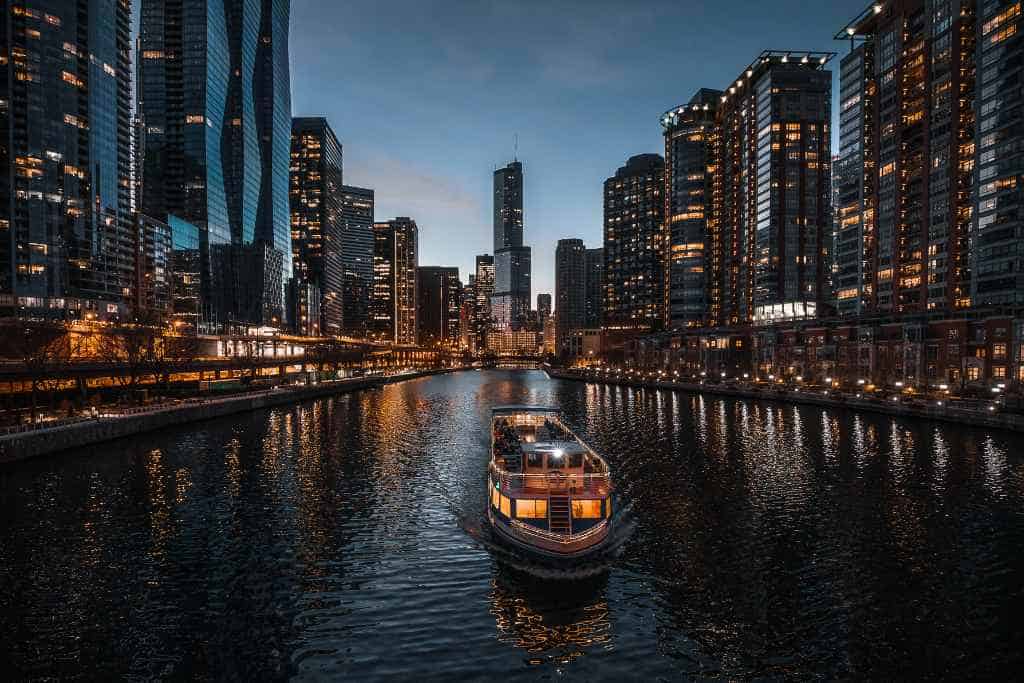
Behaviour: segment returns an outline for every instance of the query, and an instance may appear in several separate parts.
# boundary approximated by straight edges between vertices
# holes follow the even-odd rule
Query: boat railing
[[[561,544],[578,543],[600,534],[605,531],[609,522],[605,520],[579,533],[558,533],[534,527],[513,518],[512,527],[517,534],[527,537],[533,537]]]
[[[500,483],[502,489],[514,491],[519,490],[527,490],[555,492],[587,493],[601,495],[607,495],[611,487],[611,480],[608,473],[587,473],[579,474],[573,473],[567,474],[555,471],[543,474],[535,473],[515,473],[504,470],[491,463],[491,473]]]

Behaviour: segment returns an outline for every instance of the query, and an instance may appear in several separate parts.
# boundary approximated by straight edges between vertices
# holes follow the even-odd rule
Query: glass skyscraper
[[[165,222],[173,215],[195,225],[200,231],[203,315],[208,323],[280,324],[283,312],[283,282],[292,275],[288,186],[291,127],[288,51],[289,2],[285,0],[208,0],[203,7],[170,0],[142,0],[139,52],[138,112],[144,140],[140,210]],[[268,257],[265,267],[251,268],[253,258]],[[265,278],[263,282],[250,282],[253,277]],[[253,297],[267,297],[264,301],[247,300]]]
[[[523,244],[523,179],[522,164],[516,160],[505,167],[494,171],[494,200],[493,229],[495,277],[491,311],[496,329],[520,328],[529,320],[531,299],[531,249]]]
[[[134,280],[134,222],[131,215],[130,6],[117,0],[40,0],[29,5],[5,3],[0,38],[3,49],[0,77],[0,256],[0,312],[29,311],[61,317],[115,317],[127,314]]]
[[[352,186],[342,186],[341,191],[343,226],[341,241],[341,252],[343,265],[342,330],[343,334],[360,338],[366,336],[369,317],[370,292],[373,284],[374,246],[374,190]]]

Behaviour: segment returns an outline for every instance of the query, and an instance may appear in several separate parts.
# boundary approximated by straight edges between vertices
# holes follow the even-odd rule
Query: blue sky
[[[333,0],[293,0],[290,42],[294,115],[325,115],[344,145],[346,183],[375,188],[378,220],[409,214],[420,226],[420,264],[459,266],[464,281],[477,253],[490,253],[492,169],[511,160],[515,133],[525,174],[525,242],[533,247],[534,293],[553,291],[555,241],[579,236],[590,246],[601,246],[602,182],[633,154],[663,151],[658,117],[668,108],[686,101],[698,87],[723,87],[764,49],[830,50],[845,54],[848,44],[832,41],[832,35],[868,5],[860,0],[745,2],[488,0],[341,2]]]

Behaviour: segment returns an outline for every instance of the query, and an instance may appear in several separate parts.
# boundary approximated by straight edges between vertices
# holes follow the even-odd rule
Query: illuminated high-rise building
[[[292,235],[292,274],[297,284],[292,287],[292,293],[311,291],[305,285],[315,285],[320,301],[314,306],[306,304],[305,310],[315,309],[319,311],[319,334],[338,335],[342,332],[343,312],[343,240],[345,234],[343,192],[343,167],[342,146],[324,117],[293,118],[291,145],[290,195]],[[302,321],[293,319],[291,324],[296,325]]]
[[[494,257],[488,254],[476,255],[475,264],[476,271],[474,281],[475,302],[474,311],[474,349],[479,350],[486,349],[487,335],[492,326],[491,300],[494,292],[495,272]]]
[[[406,217],[398,217],[392,221],[374,223],[374,274],[372,295],[370,305],[370,333],[372,338],[399,344],[417,344],[418,246],[418,227],[413,219]]]
[[[76,318],[126,316],[132,301],[136,224],[131,212],[131,130],[130,3],[104,0],[41,0],[28,3],[4,3],[0,23],[0,265],[0,316],[18,313]]]
[[[663,262],[665,244],[664,229],[664,162],[659,154],[641,154],[630,158],[613,176],[604,182],[604,289],[602,318],[604,327],[610,330],[640,332],[659,329],[663,321],[664,293]],[[583,278],[575,286],[582,288]]]
[[[1024,304],[1024,271],[1014,253],[1021,233],[1013,228],[1019,168],[1004,151],[1013,147],[1015,125],[1005,126],[1007,112],[1014,110],[1004,79],[1008,69],[1020,59],[1020,36],[1015,36],[1020,6],[999,1],[983,5],[972,0],[929,2],[922,0],[896,0],[867,7],[835,36],[850,41],[851,51],[840,63],[840,159],[835,169],[839,191],[836,273],[837,307],[841,314],[916,312],[965,308],[973,304]]]
[[[766,323],[776,320],[815,317],[828,294],[825,290],[824,253],[826,237],[831,235],[831,187],[830,182],[831,72],[825,69],[832,53],[765,51],[740,74],[720,96],[718,119],[720,128],[714,192],[714,224],[709,228],[717,254],[712,260],[710,276],[711,308],[718,313],[712,324]]]
[[[712,204],[719,138],[716,116],[722,91],[702,88],[688,102],[665,113],[661,119],[665,143],[665,236],[668,241],[664,253],[664,305],[665,325],[671,329],[702,326],[718,316],[711,304],[716,298],[708,289],[714,285],[708,278],[714,259],[722,257],[712,239],[714,223]]]
[[[491,300],[491,314],[497,329],[520,328],[526,325],[529,318],[531,295],[531,249],[523,244],[524,219],[523,214],[523,171],[521,162],[514,161],[506,166],[495,171],[493,181],[494,196],[493,215],[493,233],[495,274],[494,291]]]
[[[210,326],[234,323],[278,325],[282,322],[284,286],[292,270],[289,205],[289,165],[291,130],[288,36],[290,3],[286,0],[210,0],[198,11],[190,4],[172,0],[142,0],[139,45],[138,113],[144,127],[141,211],[164,222],[174,215],[199,228],[204,318]],[[255,260],[266,259],[254,269]]]

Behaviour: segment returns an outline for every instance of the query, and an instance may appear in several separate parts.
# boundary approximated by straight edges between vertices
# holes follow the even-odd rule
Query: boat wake
[[[498,540],[494,535],[484,517],[458,517],[460,527],[477,543],[489,551],[496,560],[514,569],[542,579],[571,581],[590,578],[608,571],[619,557],[626,542],[632,534],[635,526],[630,505],[617,513],[616,520],[605,546],[600,553],[580,560],[560,560],[557,564],[545,562],[519,552]]]

